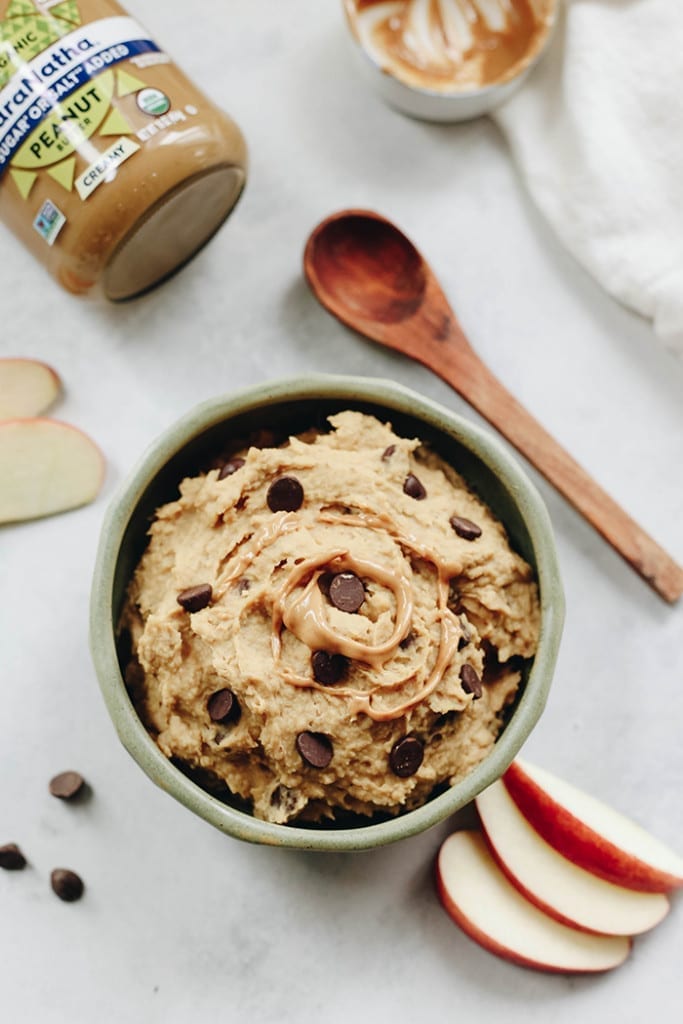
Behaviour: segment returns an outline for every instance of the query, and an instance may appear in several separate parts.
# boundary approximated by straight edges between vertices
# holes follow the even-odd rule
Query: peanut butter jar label
[[[114,252],[159,203],[165,203],[189,182],[214,168],[229,168],[233,198],[222,200],[221,181],[194,189],[194,195],[213,203],[217,222],[235,200],[243,185],[245,152],[239,129],[195,88],[144,29],[114,0],[0,0],[0,214],[22,239],[71,291],[87,291],[106,270]],[[148,229],[144,244],[134,256],[140,266],[158,266],[160,277],[191,256],[189,241],[161,259],[157,252],[150,265],[151,233]],[[199,221],[192,244],[199,247],[216,227],[209,211]],[[181,223],[181,207],[176,199],[165,220],[175,210],[175,221]],[[39,255],[48,252],[63,251],[68,264],[60,265],[56,255]]]
[[[139,54],[159,50],[133,18],[111,17],[74,30],[79,17],[76,0],[70,0],[53,8],[53,17],[42,17],[28,0],[11,0],[5,20],[0,25],[0,82],[4,82],[0,95],[0,176],[10,170],[23,196],[30,190],[32,178],[37,170],[54,165],[68,157],[100,127],[104,135],[131,128],[119,117],[116,125],[105,121],[115,88],[121,94],[145,86],[127,76],[116,81],[110,68]],[[68,180],[68,173],[59,176]]]

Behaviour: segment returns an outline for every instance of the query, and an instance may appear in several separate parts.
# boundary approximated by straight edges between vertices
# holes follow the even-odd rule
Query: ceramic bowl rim
[[[90,604],[90,649],[102,695],[120,741],[142,770],[159,786],[192,811],[228,835],[250,842],[309,850],[361,850],[383,845],[425,831],[465,805],[504,772],[534,727],[546,704],[558,651],[564,617],[564,601],[552,527],[546,506],[525,472],[494,435],[439,404],[389,379],[343,375],[312,374],[301,377],[282,378],[213,397],[195,406],[153,440],[112,497],[104,516],[93,574]],[[209,428],[246,412],[313,398],[359,404],[370,403],[423,422],[466,448],[501,480],[520,512],[533,547],[541,598],[541,637],[523,696],[493,749],[481,763],[461,781],[418,808],[392,819],[352,828],[320,829],[266,823],[215,798],[187,777],[163,755],[137,716],[126,690],[118,664],[113,627],[113,593],[115,574],[123,536],[147,487],[172,457]]]

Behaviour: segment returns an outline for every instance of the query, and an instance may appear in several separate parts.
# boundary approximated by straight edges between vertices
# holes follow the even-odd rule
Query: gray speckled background
[[[530,973],[494,959],[467,940],[450,922],[432,892],[431,861],[449,825],[372,854],[317,856],[255,848],[228,839],[189,814],[150,783],[119,746],[100,696],[87,648],[87,604],[93,558],[106,501],[149,441],[194,403],[220,391],[310,369],[391,377],[476,418],[461,400],[425,370],[352,335],[316,306],[301,278],[301,254],[308,232],[319,219],[338,208],[369,205],[394,218],[428,256],[479,352],[513,393],[660,542],[683,562],[683,366],[661,348],[648,326],[616,305],[566,255],[528,201],[496,129],[486,119],[467,126],[438,127],[415,123],[385,108],[354,75],[338,3],[309,0],[208,0],[193,21],[181,0],[135,0],[130,7],[194,78],[239,120],[251,145],[251,177],[241,205],[207,250],[170,284],[129,306],[102,308],[63,295],[4,229],[0,230],[0,354],[43,357],[61,372],[68,392],[53,413],[89,431],[107,453],[108,474],[104,492],[92,506],[66,515],[0,530],[0,842],[19,841],[32,863],[26,874],[0,875],[0,967],[3,1018],[23,1024],[152,1024],[202,1020],[273,1022],[462,1020],[559,1023],[676,1020],[683,921],[681,899],[659,929],[637,941],[630,961],[614,974],[592,979],[566,979]],[[567,622],[553,692],[524,754],[606,799],[682,848],[683,609],[666,607],[543,481],[536,478],[555,525],[567,599]],[[50,775],[71,766],[84,772],[95,794],[84,806],[66,806],[46,794]],[[47,878],[54,865],[80,870],[89,888],[81,904],[61,905],[49,891]]]

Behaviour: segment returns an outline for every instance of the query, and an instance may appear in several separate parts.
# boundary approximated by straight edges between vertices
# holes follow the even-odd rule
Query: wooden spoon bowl
[[[395,324],[415,315],[423,303],[427,284],[424,262],[416,249],[393,225],[376,217],[360,214],[350,214],[348,219],[327,221],[327,228],[312,241],[309,265],[316,275],[321,290],[335,306],[338,316],[344,320],[343,309],[349,310],[345,321],[353,327],[359,314],[383,324]]]

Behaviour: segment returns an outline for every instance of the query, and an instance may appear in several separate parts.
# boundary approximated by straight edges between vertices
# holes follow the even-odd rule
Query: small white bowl
[[[355,60],[360,71],[382,98],[391,106],[412,117],[423,120],[450,123],[468,120],[484,115],[499,105],[518,89],[547,50],[558,20],[559,0],[548,0],[543,30],[522,60],[496,82],[481,87],[459,85],[450,90],[436,90],[407,83],[370,53],[360,38],[353,15],[353,0],[342,0]]]

